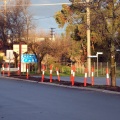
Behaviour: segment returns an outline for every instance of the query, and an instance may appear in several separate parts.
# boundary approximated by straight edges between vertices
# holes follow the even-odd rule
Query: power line
[[[54,16],[50,16],[46,17],[35,18],[31,19],[34,20],[45,19],[53,17]]]
[[[47,3],[49,4],[30,4],[31,7],[32,6],[56,6],[59,5],[57,6],[65,4],[67,5],[71,5],[71,3],[49,3],[51,4]],[[29,5],[25,4],[19,5],[9,5],[11,4],[7,5],[8,6],[29,6]],[[4,5],[0,5],[1,6],[2,6]]]
[[[72,3],[52,3],[48,4],[32,4],[29,6],[54,6],[66,4],[66,5],[70,5]]]

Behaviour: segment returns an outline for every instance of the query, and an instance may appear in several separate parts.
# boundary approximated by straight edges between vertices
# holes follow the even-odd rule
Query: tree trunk
[[[116,79],[115,66],[115,59],[113,55],[111,55],[111,86],[116,86]]]
[[[38,64],[37,62],[38,68],[37,73],[41,73],[41,62],[43,61],[39,60],[38,59]]]
[[[115,13],[114,9],[115,11],[114,6],[114,1],[112,1],[114,0],[110,1],[111,7],[111,29],[110,27],[111,31],[111,34],[112,32],[111,37],[111,57],[110,55],[111,59],[110,57],[111,61],[111,86],[115,87],[116,85],[116,78],[115,65],[115,52],[116,54],[115,50],[116,52],[115,47],[115,38],[114,37],[116,36],[114,36],[116,32],[115,25]]]
[[[111,86],[115,87],[116,85],[116,77],[115,64],[115,48],[113,39],[112,38],[111,45],[111,59],[110,57],[111,61]]]

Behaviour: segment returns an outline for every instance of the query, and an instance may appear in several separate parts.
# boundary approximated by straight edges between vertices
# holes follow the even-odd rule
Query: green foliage
[[[70,14],[70,10],[69,6],[65,5],[62,5],[62,10],[57,12],[56,13],[54,17],[59,27],[63,28],[65,24],[69,21]]]
[[[57,25],[61,25],[63,28],[66,24],[66,33],[68,36],[69,34],[72,39],[80,42],[80,46],[77,48],[80,49],[80,53],[79,54],[82,62],[85,62],[87,59],[87,39],[86,32],[88,27],[90,27],[91,35],[91,39],[90,37],[91,43],[91,49],[92,55],[95,55],[98,51],[103,52],[103,54],[101,58],[103,62],[110,61],[111,61],[111,55],[115,56],[116,54],[116,49],[120,49],[120,2],[117,0],[103,0],[90,2],[89,6],[90,8],[90,26],[87,25],[87,17],[86,8],[89,7],[85,5],[87,4],[77,3],[80,1],[78,0],[72,1],[72,0],[70,1],[75,4],[73,4],[67,7],[67,5],[63,6],[62,9],[58,15],[60,15],[63,17],[58,17],[56,14],[56,18],[59,19],[59,24]],[[74,53],[77,53],[75,49],[74,50],[72,49],[71,51],[72,55],[71,59],[75,60],[76,62],[76,57]],[[120,55],[118,53],[116,58],[119,58]],[[112,62],[113,66],[115,58]],[[67,9],[65,8],[69,8],[69,10]],[[77,44],[79,43],[74,43]]]
[[[61,68],[61,72],[65,74],[70,74],[70,69],[72,69],[68,66],[62,66]]]
[[[78,26],[75,27],[77,28],[75,28],[73,33],[71,34],[71,38],[73,38],[73,40],[80,41],[81,40],[81,36],[80,38],[79,33]]]

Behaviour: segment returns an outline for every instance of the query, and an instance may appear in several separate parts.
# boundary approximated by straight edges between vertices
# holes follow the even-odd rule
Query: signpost
[[[6,60],[5,61],[9,63],[14,62],[13,57],[14,57],[13,52],[13,50],[6,50]]]
[[[103,54],[103,52],[97,52],[96,57],[97,55],[97,78],[98,76],[98,56],[99,54]]]
[[[27,52],[27,45],[25,44],[21,44],[21,54]],[[19,54],[20,52],[19,48],[19,44],[14,44],[13,47],[13,51]]]
[[[22,54],[21,59],[21,64],[26,64],[33,63],[37,63],[37,59],[35,55],[36,54]],[[24,68],[24,70],[25,70],[25,69]]]
[[[19,59],[20,65],[20,76],[22,71],[23,73],[25,69],[21,69],[22,68],[25,66],[27,65],[22,66],[24,65],[22,64],[21,63],[21,54],[27,52],[28,47],[27,44],[23,44],[19,43],[20,44],[13,44],[13,51],[19,54]],[[25,68],[26,68],[27,67],[25,67]]]
[[[24,63],[36,63],[37,62],[37,58],[36,58],[35,54],[22,54],[21,58],[21,62]]]
[[[103,52],[97,52],[97,54],[92,56],[88,56],[88,58],[97,58],[97,78],[98,76],[98,56],[99,54],[103,54]]]

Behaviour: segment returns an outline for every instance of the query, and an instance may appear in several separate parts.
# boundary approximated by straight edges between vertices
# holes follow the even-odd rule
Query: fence
[[[106,68],[108,68],[109,69],[109,73],[110,73],[110,63],[106,62],[107,63],[103,62],[99,62],[98,65],[98,70],[97,67],[97,63],[95,62],[91,64],[91,67],[94,67],[94,74],[96,77],[98,73],[98,76],[105,76],[106,74]],[[75,67],[76,65],[76,73],[79,75],[84,75],[85,69],[84,65],[80,65],[76,64]],[[116,76],[120,76],[120,63],[115,63],[115,66]],[[62,67],[61,68],[61,72],[64,73],[70,73],[70,67],[66,66]]]

